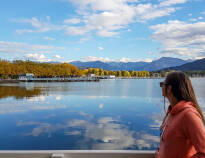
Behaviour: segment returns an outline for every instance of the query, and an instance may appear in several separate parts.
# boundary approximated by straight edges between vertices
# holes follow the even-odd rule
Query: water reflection
[[[99,119],[96,124],[93,123],[88,121],[80,120],[73,120],[69,122],[69,126],[76,127],[80,127],[85,129],[85,136],[83,140],[79,141],[80,144],[85,144],[91,142],[93,142],[90,147],[90,149],[98,149],[96,150],[102,149],[106,150],[113,149],[111,150],[128,149],[137,149],[150,148],[154,146],[154,144],[158,143],[160,139],[156,136],[151,135],[143,132],[137,132],[133,130],[129,130],[128,126],[122,124],[119,120],[111,118],[112,117],[105,117]]]
[[[55,131],[61,130],[65,128],[66,128],[66,126],[61,124],[53,124],[53,125],[49,123],[35,122],[29,121],[31,122],[25,122],[21,121],[17,123],[17,126],[37,126],[31,130],[33,131],[29,133],[24,133],[24,136],[32,136],[37,137],[43,134],[47,134],[48,137],[51,137],[51,134],[57,132]]]
[[[129,150],[127,149],[156,150],[159,144],[159,127],[164,116],[163,105],[163,99],[161,95],[161,90],[159,86],[160,80],[148,80],[107,80],[97,83],[32,83],[10,84],[0,86],[0,122],[1,126],[0,135],[0,149],[11,149],[15,150],[22,149],[59,149],[63,150],[80,149],[112,149],[117,150],[122,149]],[[193,83],[199,103],[205,113],[205,98],[203,86],[205,86],[205,81],[193,79]],[[166,102],[166,107],[168,106],[168,102]]]
[[[64,104],[51,102],[49,97],[47,96],[31,96],[25,100],[22,97],[21,101],[20,99],[16,100],[8,99],[10,100],[3,100],[3,98],[0,102],[0,114],[9,114],[13,113],[15,116],[15,113],[23,113],[31,111],[41,111],[61,109],[66,109],[67,107],[68,106]]]
[[[152,129],[159,129],[160,126],[164,117],[165,113],[164,114],[162,113],[154,113],[150,115],[150,117],[153,121],[152,125],[151,123],[149,127]]]
[[[159,141],[159,137],[147,133],[143,131],[139,131],[129,130],[128,126],[122,124],[120,120],[109,117],[101,117],[95,122],[92,120],[85,120],[75,119],[67,121],[65,124],[55,124],[36,122],[25,122],[21,121],[17,123],[17,126],[35,126],[30,133],[24,133],[24,136],[29,136],[38,137],[42,135],[47,135],[47,137],[51,137],[58,131],[64,131],[65,138],[66,137],[81,136],[81,139],[76,142],[76,146],[78,143],[78,149],[84,149],[107,150],[131,149],[144,149],[157,148]],[[94,117],[89,117],[92,118]]]
[[[39,88],[29,89],[25,88],[27,87],[11,86],[0,86],[0,99],[4,98],[13,97],[16,99],[31,98],[29,97],[37,96],[41,95],[41,91]]]

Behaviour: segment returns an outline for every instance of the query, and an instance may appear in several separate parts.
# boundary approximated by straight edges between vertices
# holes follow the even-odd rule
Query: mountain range
[[[167,70],[174,70],[189,71],[194,71],[201,70],[205,70],[205,58],[201,59],[191,62],[184,64],[180,66],[171,67],[164,69]]]
[[[163,69],[175,67],[178,67],[189,63],[194,61],[192,60],[183,60],[178,58],[166,57],[162,57],[161,59],[155,60],[151,62],[111,62],[93,61],[88,62],[74,61],[69,63],[72,64],[82,69],[87,68],[101,68],[105,70],[111,70],[115,71],[122,70],[133,71],[131,70],[140,71],[144,70],[151,71],[157,71]]]

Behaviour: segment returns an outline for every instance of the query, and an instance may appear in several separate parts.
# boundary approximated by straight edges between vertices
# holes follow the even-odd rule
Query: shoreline
[[[0,79],[0,83],[13,83],[28,82],[99,82],[99,79],[97,78],[34,78],[30,79]]]
[[[26,80],[18,79],[0,79],[0,84],[3,83],[12,83],[29,82],[99,82],[101,80],[116,80],[120,79],[118,80],[133,79],[163,79],[166,77],[124,77],[108,78],[102,78],[98,77],[92,78],[85,77],[87,78],[82,78],[78,77],[80,78],[41,78],[25,79]],[[205,78],[205,77],[189,77],[192,78]]]

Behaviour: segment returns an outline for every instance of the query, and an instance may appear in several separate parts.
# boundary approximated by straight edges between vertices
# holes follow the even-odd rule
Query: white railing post
[[[62,153],[55,153],[51,155],[51,158],[64,158],[64,154]]]

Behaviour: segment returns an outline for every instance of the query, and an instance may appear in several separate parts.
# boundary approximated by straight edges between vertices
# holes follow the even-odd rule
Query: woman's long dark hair
[[[203,121],[205,123],[204,117],[202,111],[199,106],[195,95],[194,90],[192,86],[191,82],[189,78],[185,73],[178,71],[176,72],[172,72],[168,74],[165,80],[165,82],[167,85],[171,85],[172,89],[171,89],[174,96],[178,101],[182,101],[183,100],[187,101],[191,101],[196,109],[199,113],[200,114]]]

